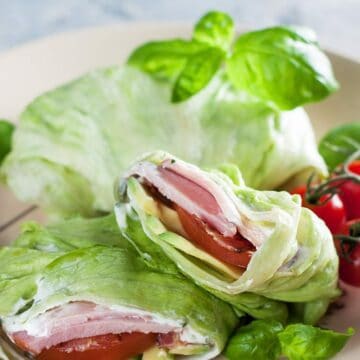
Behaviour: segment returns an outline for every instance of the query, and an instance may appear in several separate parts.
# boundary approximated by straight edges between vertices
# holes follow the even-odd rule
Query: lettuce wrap
[[[171,86],[170,82],[160,82],[129,64],[96,70],[70,83],[42,95],[27,106],[14,133],[11,153],[7,156],[1,169],[1,176],[17,197],[23,201],[39,204],[52,214],[62,217],[73,215],[92,216],[111,211],[113,204],[113,195],[112,191],[114,178],[128,167],[133,159],[148,151],[163,149],[191,162],[205,166],[215,166],[224,162],[232,162],[239,166],[248,185],[259,189],[276,188],[293,179],[304,179],[309,172],[325,173],[324,163],[317,150],[310,122],[302,107],[289,111],[281,111],[241,90],[235,90],[227,80],[223,72],[219,71],[205,88],[188,100],[179,104],[170,103]]]
[[[90,353],[97,358],[108,358],[104,349],[95,349],[106,340],[108,345],[115,341],[127,347],[127,352],[119,353],[117,358],[124,359],[144,352],[143,359],[171,359],[176,355],[188,356],[193,359],[211,359],[221,352],[230,334],[237,322],[237,318],[230,306],[205,292],[182,276],[173,265],[149,268],[127,240],[120,235],[114,216],[92,220],[75,219],[45,228],[35,223],[25,224],[22,234],[12,246],[0,249],[0,316],[2,325],[10,339],[23,349],[40,359],[63,352],[75,352],[75,356],[82,356],[84,351],[101,351]]]
[[[338,259],[330,232],[324,223],[311,211],[301,207],[300,197],[284,192],[255,190],[246,186],[237,167],[229,164],[221,166],[218,170],[202,170],[165,152],[158,151],[146,155],[134,164],[119,181],[117,188],[118,203],[115,208],[118,223],[122,234],[130,240],[150,264],[161,250],[183,273],[205,289],[233,305],[238,311],[246,313],[256,318],[290,319],[311,324],[316,323],[325,312],[329,304],[340,293],[337,288],[338,274]]]

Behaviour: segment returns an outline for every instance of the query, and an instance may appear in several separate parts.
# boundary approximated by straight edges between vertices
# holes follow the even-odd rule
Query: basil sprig
[[[345,162],[350,156],[356,152],[360,151],[360,121],[344,124],[330,130],[321,140],[319,146],[319,151],[331,171],[335,169],[339,165]]]
[[[307,29],[292,27],[275,27],[247,33],[240,36],[235,43],[234,50],[227,63],[227,71],[230,79],[236,87],[246,90],[253,95],[276,104],[278,108],[288,110],[309,102],[321,100],[336,90],[338,86],[333,74],[329,60],[319,47],[314,33]]]
[[[285,327],[280,323],[273,320],[255,320],[248,325],[241,327],[238,331],[230,340],[225,351],[226,359],[233,360],[241,359],[254,360],[277,360],[283,355],[290,360],[311,360],[315,359],[322,360],[330,359],[344,347],[346,343],[355,332],[350,327],[346,333],[339,333],[334,331],[299,323],[289,325]]]
[[[230,340],[225,351],[226,358],[230,360],[240,359],[255,360],[275,360],[279,358],[281,354],[281,348],[278,335],[283,329],[282,324],[274,320],[270,320],[266,321],[262,320],[255,320],[249,324],[240,328],[238,331]]]
[[[159,79],[174,81],[171,98],[172,102],[177,103],[185,100],[196,94],[207,85],[221,66],[225,58],[227,49],[229,48],[234,36],[234,25],[232,19],[226,14],[218,12],[210,12],[204,16],[200,20],[195,26],[192,39],[188,41],[180,39],[150,42],[143,45],[136,49],[129,57],[128,63],[135,66]]]
[[[329,60],[319,47],[314,33],[309,29],[297,27],[285,27],[279,26],[246,33],[238,37],[234,44],[234,23],[230,16],[222,12],[212,11],[203,16],[195,25],[191,40],[178,39],[152,42],[147,43],[134,50],[128,59],[128,63],[139,68],[158,79],[171,81],[173,85],[171,100],[176,103],[186,100],[203,89],[220,69],[224,68],[227,75],[225,79],[231,83],[235,88],[243,90],[266,102],[272,103],[274,107],[283,110],[291,109],[306,103],[323,99],[338,88]]]
[[[206,86],[210,81],[218,70],[225,56],[224,52],[215,47],[210,47],[198,53],[189,58],[176,80],[172,94],[172,102],[176,103],[188,99]]]
[[[229,50],[234,38],[235,32],[234,23],[232,19],[229,15],[221,12],[211,11],[203,16],[196,24],[194,28],[193,35],[193,40],[201,42],[224,50],[225,51]]]

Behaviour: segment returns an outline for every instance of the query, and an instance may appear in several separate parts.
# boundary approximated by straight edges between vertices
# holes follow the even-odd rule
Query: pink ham
[[[220,186],[206,176],[201,170],[194,166],[185,163],[179,160],[173,161],[168,159],[158,166],[149,162],[141,162],[135,165],[130,171],[128,175],[136,175],[146,180],[159,190],[161,194],[181,207],[189,213],[198,217],[214,228],[220,233],[226,237],[233,237],[237,232],[239,217],[235,207],[230,198]]]
[[[25,331],[15,332],[9,335],[19,346],[34,354],[39,354],[42,350],[47,349],[53,346],[73,339],[108,334],[116,334],[136,332],[149,333],[167,333],[181,331],[182,327],[157,322],[150,316],[139,314],[114,310],[88,302],[74,302],[50,310],[40,315],[36,319],[36,323],[44,333],[40,335],[30,334]]]

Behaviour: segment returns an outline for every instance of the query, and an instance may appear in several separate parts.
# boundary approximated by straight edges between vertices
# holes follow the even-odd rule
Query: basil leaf
[[[234,86],[246,91],[264,101],[272,104],[279,109],[291,109],[311,101],[321,100],[337,89],[338,85],[333,75],[329,60],[319,47],[314,32],[306,28],[294,27],[275,27],[247,33],[239,37],[232,52],[231,47],[234,35],[234,23],[230,16],[222,12],[212,11],[203,16],[196,24],[193,33],[193,39],[189,41],[180,39],[150,42],[134,50],[127,62],[160,80],[168,80],[176,84],[173,90],[172,101],[177,102],[185,100],[203,88],[210,81],[209,77],[215,74],[215,65],[220,67],[219,54],[213,55],[208,59],[203,56],[207,52],[216,52],[213,48],[224,51],[221,59],[226,61],[226,65],[228,76],[225,80],[231,82]],[[199,70],[198,63],[201,59],[205,69],[195,76],[194,69]],[[191,79],[195,84],[187,83]]]
[[[322,138],[319,145],[319,152],[323,157],[330,170],[332,170],[341,164],[345,162],[347,158],[353,154],[356,151],[360,150],[360,121],[339,126],[333,129]]]
[[[287,356],[291,360],[322,360],[329,359],[341,350],[349,339],[354,333],[353,329],[348,329],[347,334],[338,333],[333,331],[302,324],[295,324],[285,327],[287,328],[278,335],[281,345],[283,355]]]
[[[256,320],[248,325],[241,327],[234,337],[231,338],[225,351],[225,356],[230,360],[246,359],[249,360],[273,360],[278,359],[281,353],[281,347],[278,338],[278,334],[283,328],[280,322],[272,320]]]
[[[174,40],[150,42],[143,45],[134,50],[126,62],[129,64],[135,66],[159,79],[166,80],[173,79],[179,74],[186,63],[189,57],[207,48],[208,46],[199,42],[179,39]]]
[[[14,129],[14,125],[11,123],[5,120],[0,120],[0,164],[2,163],[6,155],[10,152],[11,148],[11,144],[12,136]]]
[[[321,100],[336,90],[338,85],[333,75],[331,65],[327,57],[318,46],[314,33],[307,29],[291,27],[274,27],[258,31],[250,32],[240,36],[237,40],[232,54],[227,62],[227,70],[230,81],[238,88],[245,90],[263,100],[274,103],[280,109],[291,109],[308,102]]]
[[[228,50],[232,42],[235,32],[234,23],[231,17],[225,13],[215,11],[211,11],[206,14],[199,20],[195,26],[193,34],[193,39],[213,46],[221,48],[224,50]]]
[[[185,100],[197,93],[207,85],[218,70],[225,55],[223,51],[214,47],[209,47],[209,48],[192,56],[188,61],[177,79],[173,89],[172,98],[172,102],[177,103]]]

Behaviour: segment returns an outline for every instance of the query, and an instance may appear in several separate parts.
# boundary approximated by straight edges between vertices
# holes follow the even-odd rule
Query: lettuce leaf
[[[238,165],[247,184],[257,188],[275,188],[295,179],[302,182],[312,170],[321,174],[326,172],[325,165],[317,150],[313,133],[309,119],[301,108],[288,112],[279,112],[240,91],[236,91],[224,82],[223,74],[217,74],[207,87],[187,101],[175,106],[168,101],[172,90],[169,83],[158,81],[131,66],[116,66],[92,72],[72,82],[38,97],[24,111],[13,137],[13,148],[0,170],[1,176],[21,201],[39,204],[56,217],[67,217],[79,214],[86,217],[102,215],[113,208],[113,180],[126,169],[133,160],[145,152],[161,148],[187,160],[205,166],[216,166],[225,162],[230,162]]]
[[[21,233],[18,237],[12,244],[15,247],[19,247],[43,251],[41,252],[53,253],[64,252],[96,245],[102,245],[111,247],[115,246],[127,249],[132,249],[132,245],[123,237],[119,233],[114,214],[111,214],[106,216],[93,219],[85,220],[81,218],[74,218],[48,225],[46,227],[35,222],[30,221],[22,224]]]
[[[185,324],[206,339],[211,347],[205,349],[216,355],[224,346],[227,339],[237,322],[237,318],[230,306],[210,295],[183,277],[175,267],[169,268],[158,266],[150,269],[131,245],[116,230],[117,226],[114,215],[94,220],[75,219],[45,228],[32,223],[24,228],[24,232],[13,246],[0,249],[0,316],[6,328],[7,324],[25,324],[38,315],[51,308],[73,301],[90,301],[106,306],[126,306],[147,311],[164,318]]]
[[[78,249],[61,254],[37,273],[13,280],[8,280],[8,286],[3,287],[4,281],[0,281],[1,295],[0,315],[7,329],[7,324],[25,324],[38,315],[49,309],[74,301],[90,301],[107,307],[124,306],[144,310],[174,321],[187,325],[197,333],[207,338],[209,344],[216,348],[216,354],[222,349],[229,334],[236,323],[236,318],[230,307],[198,288],[180,275],[168,274],[149,270],[140,259],[137,259],[128,252],[118,247],[93,246],[88,248]],[[26,299],[26,306],[19,307],[19,303],[22,299]],[[24,286],[31,288],[31,292],[24,293]],[[221,310],[222,317],[215,315]],[[35,250],[27,250],[31,255]],[[16,259],[14,252],[11,259]]]

